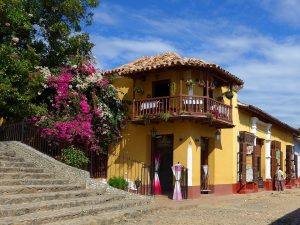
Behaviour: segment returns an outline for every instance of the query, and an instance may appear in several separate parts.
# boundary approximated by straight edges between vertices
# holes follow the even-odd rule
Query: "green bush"
[[[71,147],[64,149],[62,149],[62,161],[68,165],[78,168],[82,168],[83,165],[89,163],[89,159],[88,159],[83,151],[79,149],[74,147],[75,146],[71,146]]]
[[[128,187],[128,183],[124,178],[120,177],[115,177],[115,176],[113,177],[108,180],[108,184],[113,187],[123,190],[124,190]]]

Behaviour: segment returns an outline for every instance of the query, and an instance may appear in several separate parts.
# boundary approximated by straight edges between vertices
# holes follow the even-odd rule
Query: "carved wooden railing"
[[[150,98],[139,100],[133,100],[133,108],[132,119],[135,120],[143,119],[145,117],[149,117],[158,116],[162,113],[168,113],[172,116],[188,114],[186,115],[206,115],[211,114],[214,118],[228,122],[232,122],[232,107],[224,104],[208,97],[202,96],[194,96],[183,95],[179,96],[171,96],[154,98]]]
[[[206,98],[207,100],[207,112],[209,112],[213,114],[216,118],[217,119],[219,119],[227,121],[232,122],[232,107],[219,102],[215,100],[210,98]]]

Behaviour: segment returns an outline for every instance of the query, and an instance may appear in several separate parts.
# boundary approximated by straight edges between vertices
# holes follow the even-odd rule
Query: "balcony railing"
[[[217,120],[221,120],[227,122],[232,123],[232,107],[224,104],[208,97],[202,96],[194,96],[182,95],[180,96],[172,96],[152,98],[137,100],[133,100],[133,120],[139,120],[146,116],[153,117],[159,116],[162,113],[168,113],[173,117],[180,116],[189,115],[197,117],[203,116],[212,117]]]

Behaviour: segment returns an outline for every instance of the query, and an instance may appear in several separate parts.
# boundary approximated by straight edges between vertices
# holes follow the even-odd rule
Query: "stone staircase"
[[[83,185],[70,184],[68,180],[62,179],[56,179],[53,173],[47,172],[42,168],[35,167],[34,164],[27,162],[21,157],[17,157],[15,151],[3,147],[0,141],[0,225],[11,224],[17,225],[24,224],[61,224],[66,225],[87,224],[119,224],[147,212],[151,212],[159,209],[151,203],[151,198],[120,191],[111,190],[101,191],[93,189],[86,189]]]

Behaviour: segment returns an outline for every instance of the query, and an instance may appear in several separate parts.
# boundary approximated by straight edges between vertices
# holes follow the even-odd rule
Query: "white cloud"
[[[95,46],[93,51],[100,63],[104,69],[109,69],[111,65],[117,63],[119,66],[122,63],[126,63],[139,57],[144,56],[150,56],[154,54],[157,54],[165,52],[173,52],[178,50],[173,46],[167,42],[157,38],[149,38],[131,39],[127,39],[112,37],[106,37],[99,35],[92,35],[91,37],[93,42],[97,46]]]
[[[118,22],[117,18],[116,18],[109,14],[105,12],[100,11],[96,11],[94,15],[94,22],[98,24],[102,24],[113,25],[117,24]]]
[[[287,24],[294,25],[298,27],[300,26],[300,19],[299,21],[300,13],[300,1],[298,0],[275,0],[277,1],[271,0],[262,0],[260,3],[262,4],[264,8],[272,14],[274,18],[275,18],[282,21],[287,22]]]
[[[256,42],[254,39],[255,44],[249,52],[257,56],[257,59],[252,59],[242,55],[240,60],[235,63],[233,61],[227,69],[231,72],[241,77],[245,82],[245,87],[240,93],[240,99],[246,102],[257,106],[288,123],[297,127],[300,127],[300,123],[299,119],[300,115],[300,108],[297,107],[300,105],[300,94],[299,96],[300,78],[299,55],[294,53],[300,50],[300,42],[280,42],[269,39],[267,42]]]
[[[107,25],[111,26],[112,25],[116,25],[120,24],[123,20],[122,21],[122,17],[118,16],[121,15],[126,14],[126,10],[121,6],[114,4],[108,4],[105,2],[103,3],[101,3],[100,7],[96,8],[94,12],[94,23],[98,25],[100,24],[103,25]]]

